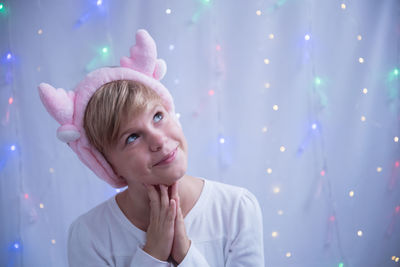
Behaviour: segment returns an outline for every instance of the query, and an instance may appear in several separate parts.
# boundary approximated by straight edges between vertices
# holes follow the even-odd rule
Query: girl
[[[47,84],[40,84],[39,91],[42,101],[49,112],[61,125],[56,134],[74,150],[81,160],[101,178],[114,187],[128,187],[123,191],[78,218],[69,229],[68,256],[70,266],[230,266],[264,266],[263,248],[262,217],[259,205],[255,197],[245,189],[187,175],[187,144],[181,127],[175,115],[173,100],[167,89],[159,81],[166,73],[165,62],[157,58],[155,42],[145,30],[139,30],[136,35],[136,44],[130,49],[131,55],[121,59],[121,67],[98,69],[89,74],[74,90],[67,93],[62,89],[57,90]]]

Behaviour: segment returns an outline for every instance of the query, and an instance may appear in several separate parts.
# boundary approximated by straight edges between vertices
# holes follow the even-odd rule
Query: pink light
[[[395,208],[395,212],[398,213],[400,212],[400,206],[398,206]]]
[[[215,93],[215,91],[213,90],[209,90],[208,94],[211,96],[213,96]]]
[[[322,170],[320,173],[321,176],[325,176],[325,170]]]
[[[30,197],[28,196],[30,195],[26,194],[24,195],[25,199],[28,199]]]
[[[216,51],[220,51],[221,50],[221,46],[220,45],[216,45]]]
[[[13,103],[13,98],[11,96],[8,101],[10,105]]]
[[[398,168],[400,166],[400,162],[398,161],[395,162],[395,167]]]
[[[336,221],[335,220],[335,216],[331,215],[333,216],[330,216],[329,220],[332,222]]]

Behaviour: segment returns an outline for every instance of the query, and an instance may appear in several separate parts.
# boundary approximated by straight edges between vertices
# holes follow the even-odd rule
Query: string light
[[[97,4],[96,2],[97,6],[101,6],[102,4],[102,0],[97,0]]]
[[[49,168],[49,172],[52,173],[56,172],[55,171],[54,168]]]
[[[265,58],[264,61],[265,64],[269,64],[270,62],[271,61],[267,58]]]
[[[8,101],[9,104],[11,105],[13,102],[13,98],[11,96]]]
[[[169,49],[170,51],[174,50],[175,46],[172,44],[169,45]]]
[[[274,34],[270,33],[268,37],[270,38],[268,39],[272,39],[270,40],[274,39]]]
[[[290,258],[291,256],[291,252],[287,252],[286,255],[287,258]]]
[[[25,199],[29,199],[29,194],[25,193],[24,196]]]
[[[363,234],[363,233],[360,229],[357,233],[357,234],[360,238]]]
[[[10,148],[11,151],[15,151],[16,150],[16,146],[15,145],[11,145]]]
[[[278,105],[274,105],[273,108],[273,110],[277,111],[279,109]]]
[[[274,194],[279,194],[280,192],[280,188],[278,187],[274,187],[273,190]]]
[[[366,121],[366,117],[365,116],[361,116],[361,121],[364,122]]]
[[[263,13],[259,10],[257,10],[256,13],[257,16],[259,16]]]
[[[272,173],[272,169],[270,168],[268,168],[267,171],[268,174],[271,174]]]
[[[213,96],[215,93],[215,91],[213,90],[209,90],[208,93],[209,96]]]
[[[9,51],[6,55],[6,60],[10,62],[11,60],[12,62],[13,56]]]
[[[0,11],[4,10],[4,6],[3,3],[0,3]]]
[[[264,133],[268,131],[266,130],[268,130],[266,126],[265,125],[262,129],[263,134]]]
[[[44,32],[43,31],[42,29],[39,29],[37,33],[40,35]]]
[[[221,51],[221,47],[218,43],[218,45],[216,45],[216,51]]]
[[[398,168],[400,166],[400,162],[398,161],[395,162],[395,167]]]
[[[311,38],[309,34],[306,34],[304,38],[306,41],[310,40],[310,38]]]
[[[364,58],[360,57],[359,58],[359,62],[360,64],[364,63]]]
[[[42,210],[44,207],[43,202],[42,204],[41,202],[39,206]]]
[[[52,239],[51,242],[52,244],[56,244],[56,240]]]
[[[321,170],[320,174],[321,176],[325,176],[326,173],[325,170]]]
[[[19,242],[15,242],[13,245],[13,248],[17,250],[19,250],[21,246]]]
[[[282,210],[278,210],[278,215],[282,216],[284,212]]]
[[[219,141],[220,144],[224,144],[225,143],[225,139],[224,138],[220,138]]]
[[[362,36],[360,35],[358,35],[357,38],[358,41],[361,41],[362,40]]]
[[[176,113],[176,117],[179,119],[181,116],[181,114],[180,113]]]
[[[165,13],[167,14],[171,14],[172,10],[168,8],[169,9],[166,9]]]
[[[283,146],[281,146],[280,149],[281,152],[285,152],[286,148]]]
[[[270,83],[268,82],[264,84],[264,87],[268,89],[269,87],[270,89]]]
[[[352,189],[349,193],[350,198],[351,197],[354,197],[354,191]]]
[[[312,124],[312,129],[315,130],[317,129],[317,124],[315,123]]]
[[[376,171],[377,169],[377,172],[381,172],[382,171],[382,167],[377,167]]]
[[[368,93],[368,89],[367,88],[363,88],[362,92],[365,94],[367,94]]]
[[[271,232],[273,233],[271,234],[273,238],[276,238],[278,236],[278,232],[274,231],[275,232]]]
[[[344,263],[340,262],[338,265],[338,267],[344,267]]]
[[[315,77],[314,82],[315,85],[318,86],[322,84],[322,82],[321,78],[317,77]]]
[[[341,7],[343,10],[346,9],[346,5],[347,4],[343,3],[342,2]]]
[[[109,48],[107,47],[103,47],[102,49],[102,53],[103,55],[107,55],[109,51]]]

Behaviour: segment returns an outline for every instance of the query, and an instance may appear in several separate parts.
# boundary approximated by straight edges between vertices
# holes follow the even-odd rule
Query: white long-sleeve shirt
[[[188,237],[191,241],[191,245],[185,259],[177,266],[182,267],[259,267],[264,266],[263,246],[262,215],[259,205],[255,197],[246,189],[204,179],[204,187],[197,202],[184,219]],[[172,263],[161,261],[141,250],[146,241],[146,233],[133,225],[125,216],[117,204],[114,196],[78,218],[71,226],[69,230],[68,253],[70,267],[112,266],[121,267],[159,267],[176,266]]]

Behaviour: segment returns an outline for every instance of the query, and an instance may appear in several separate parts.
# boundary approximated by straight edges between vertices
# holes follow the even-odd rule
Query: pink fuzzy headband
[[[57,137],[62,141],[67,143],[78,156],[95,174],[115,188],[123,187],[127,185],[125,180],[116,175],[107,161],[99,151],[89,143],[83,127],[83,120],[86,107],[91,97],[97,89],[103,85],[112,81],[121,80],[131,80],[139,82],[155,90],[162,98],[167,109],[170,113],[174,114],[174,105],[172,97],[167,89],[159,82],[164,76],[166,72],[166,63],[161,59],[157,59],[157,55],[156,44],[146,30],[138,30],[136,34],[136,44],[130,48],[130,57],[125,57],[121,58],[120,63],[121,67],[111,68],[100,68],[88,74],[83,81],[78,84],[74,91],[67,92],[63,89],[56,89],[50,85],[42,82],[38,87],[41,100],[49,113],[61,124],[57,131]]]

